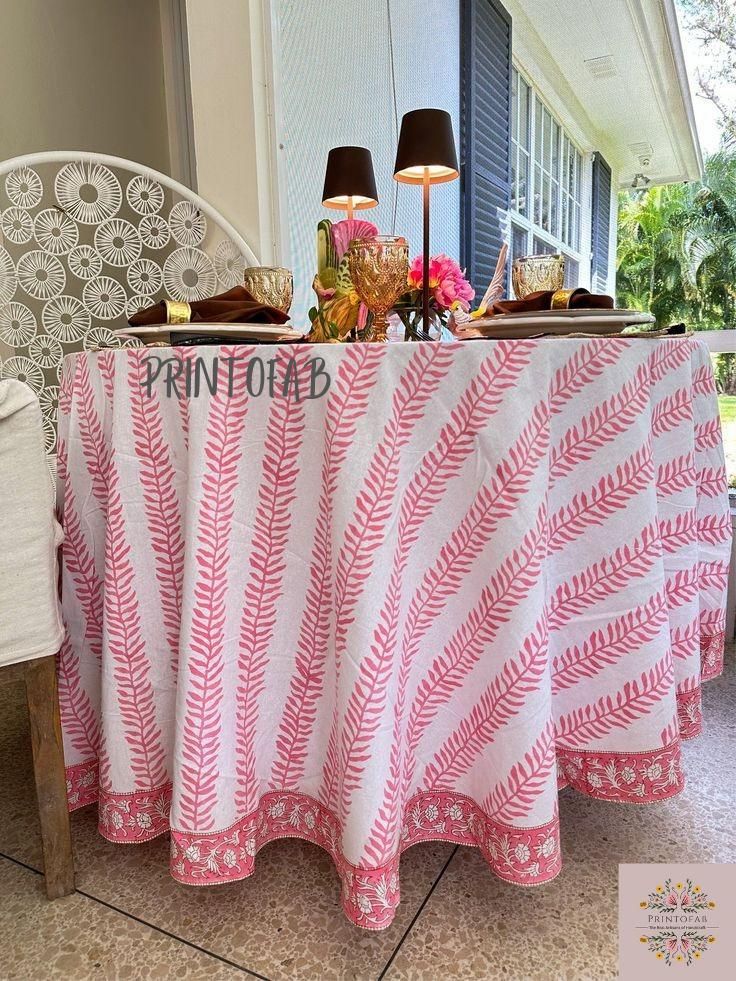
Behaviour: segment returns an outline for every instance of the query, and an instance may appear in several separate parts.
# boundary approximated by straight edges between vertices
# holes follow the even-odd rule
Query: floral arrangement
[[[468,312],[475,293],[464,272],[456,261],[443,253],[430,258],[429,269],[430,303],[430,313],[439,336],[451,313],[458,311]],[[394,310],[405,327],[405,340],[424,338],[422,319],[423,264],[422,256],[418,256],[411,263],[408,276],[408,290],[395,305]]]
[[[311,329],[307,339],[313,343],[347,341],[353,333],[365,329],[368,312],[355,291],[350,276],[346,254],[352,241],[358,238],[371,238],[378,234],[377,226],[367,221],[348,219],[333,223],[325,219],[318,224],[317,237],[318,271],[312,283],[319,303],[309,311]]]

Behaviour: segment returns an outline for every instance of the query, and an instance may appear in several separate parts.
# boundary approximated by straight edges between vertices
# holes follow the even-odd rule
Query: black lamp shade
[[[371,153],[367,148],[352,146],[335,147],[329,151],[322,200],[324,207],[347,210],[352,197],[352,207],[356,210],[372,208],[378,204],[378,199]]]
[[[443,110],[427,108],[410,111],[403,116],[394,170],[394,176],[397,181],[412,184],[424,184],[425,170],[429,170],[429,183],[440,183],[455,180],[459,175],[458,162],[450,113]]]

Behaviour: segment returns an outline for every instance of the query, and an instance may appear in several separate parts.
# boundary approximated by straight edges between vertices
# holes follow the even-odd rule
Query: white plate
[[[192,324],[166,325],[149,325],[120,328],[113,332],[117,335],[135,337],[148,344],[169,344],[171,333],[193,336],[208,336],[221,337],[225,340],[247,340],[276,342],[297,340],[304,336],[287,325],[255,324],[218,324],[201,322]]]
[[[654,322],[654,317],[648,313],[632,309],[577,308],[542,311],[523,311],[501,314],[489,319],[499,322],[504,322],[517,319],[552,318],[562,320],[572,320],[587,319],[591,317],[602,319],[611,319],[625,321],[625,323],[647,323]]]

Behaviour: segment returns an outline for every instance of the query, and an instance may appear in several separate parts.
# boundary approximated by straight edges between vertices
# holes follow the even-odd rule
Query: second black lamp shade
[[[427,108],[414,110],[405,114],[402,120],[393,178],[400,182],[423,186],[423,323],[425,335],[428,335],[430,323],[429,309],[430,201],[430,184],[453,181],[459,177],[459,168],[450,113],[440,109]]]

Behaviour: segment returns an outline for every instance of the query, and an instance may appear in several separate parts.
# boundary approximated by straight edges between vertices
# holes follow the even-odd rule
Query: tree
[[[728,91],[736,92],[736,3],[732,0],[680,0],[680,5],[685,14],[686,26],[695,32],[700,41],[712,67],[705,71],[697,70],[699,94],[710,101],[718,110],[723,130],[723,144],[727,148],[736,146],[736,97],[730,99]]]
[[[652,311],[660,327],[682,320],[695,329],[712,329],[736,326],[736,154],[724,152],[707,159],[703,183],[671,185],[620,195],[617,293],[621,305]]]

